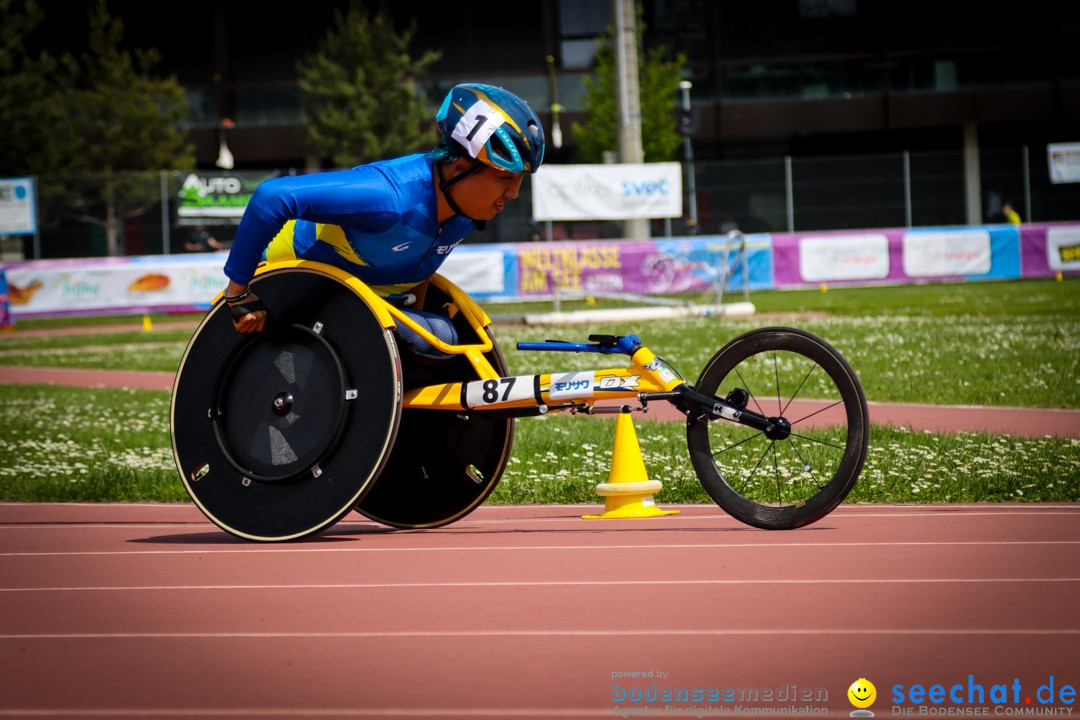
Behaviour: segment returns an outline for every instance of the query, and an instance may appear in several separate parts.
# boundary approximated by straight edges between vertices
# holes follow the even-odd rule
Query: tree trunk
[[[121,229],[121,220],[117,213],[114,195],[114,191],[111,180],[106,180],[103,196],[106,205],[105,228],[108,252],[109,256],[120,256],[124,254],[124,249],[121,245],[120,233]]]

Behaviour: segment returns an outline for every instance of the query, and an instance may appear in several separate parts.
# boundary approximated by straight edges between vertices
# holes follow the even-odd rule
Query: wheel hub
[[[783,440],[789,437],[791,433],[791,426],[789,421],[782,417],[769,418],[769,424],[763,433],[771,440]]]
[[[293,394],[287,391],[282,391],[275,396],[272,402],[272,410],[274,414],[280,417],[286,417],[291,411],[293,406],[294,400]]]

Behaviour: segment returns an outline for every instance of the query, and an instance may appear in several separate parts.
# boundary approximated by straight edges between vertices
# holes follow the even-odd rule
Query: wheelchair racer
[[[518,194],[525,172],[535,173],[543,161],[545,139],[539,118],[526,102],[502,88],[479,84],[460,84],[448,93],[435,117],[440,141],[433,151],[365,164],[348,170],[278,178],[264,182],[256,189],[243,215],[224,269],[229,280],[225,295],[236,329],[243,333],[262,332],[268,319],[266,308],[248,286],[261,260],[309,259],[339,267],[363,281],[382,297],[395,296],[430,278],[464,237],[494,218]],[[431,312],[406,309],[407,314],[446,343],[456,344],[458,335],[449,319]],[[436,357],[441,354],[408,328],[398,327],[398,335],[415,353]]]

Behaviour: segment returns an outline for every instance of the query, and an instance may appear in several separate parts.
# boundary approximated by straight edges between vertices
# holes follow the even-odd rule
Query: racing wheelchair
[[[183,355],[172,393],[170,426],[175,462],[186,489],[199,509],[222,530],[252,541],[290,541],[325,530],[354,510],[376,522],[398,528],[434,528],[459,520],[480,505],[495,488],[511,455],[515,419],[558,412],[587,414],[648,408],[649,403],[669,402],[686,416],[688,457],[703,487],[719,506],[740,521],[763,529],[792,529],[820,520],[843,501],[859,477],[868,450],[869,422],[865,396],[854,370],[830,344],[806,331],[777,327],[757,329],[731,340],[714,354],[693,385],[634,336],[592,335],[587,343],[556,341],[518,343],[518,350],[627,355],[629,363],[619,367],[511,376],[484,311],[455,284],[437,274],[413,290],[416,308],[448,314],[459,334],[459,345],[448,345],[352,275],[325,264],[298,260],[261,266],[251,286],[271,313],[266,331],[252,336],[237,333],[220,295],[195,332]],[[406,325],[447,357],[437,362],[399,351],[393,328]]]

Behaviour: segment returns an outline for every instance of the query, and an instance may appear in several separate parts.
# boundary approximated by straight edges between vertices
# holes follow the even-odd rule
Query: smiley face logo
[[[876,689],[874,685],[864,678],[860,678],[849,687],[847,693],[849,700],[854,707],[862,709],[870,707],[874,702],[876,698]]]

